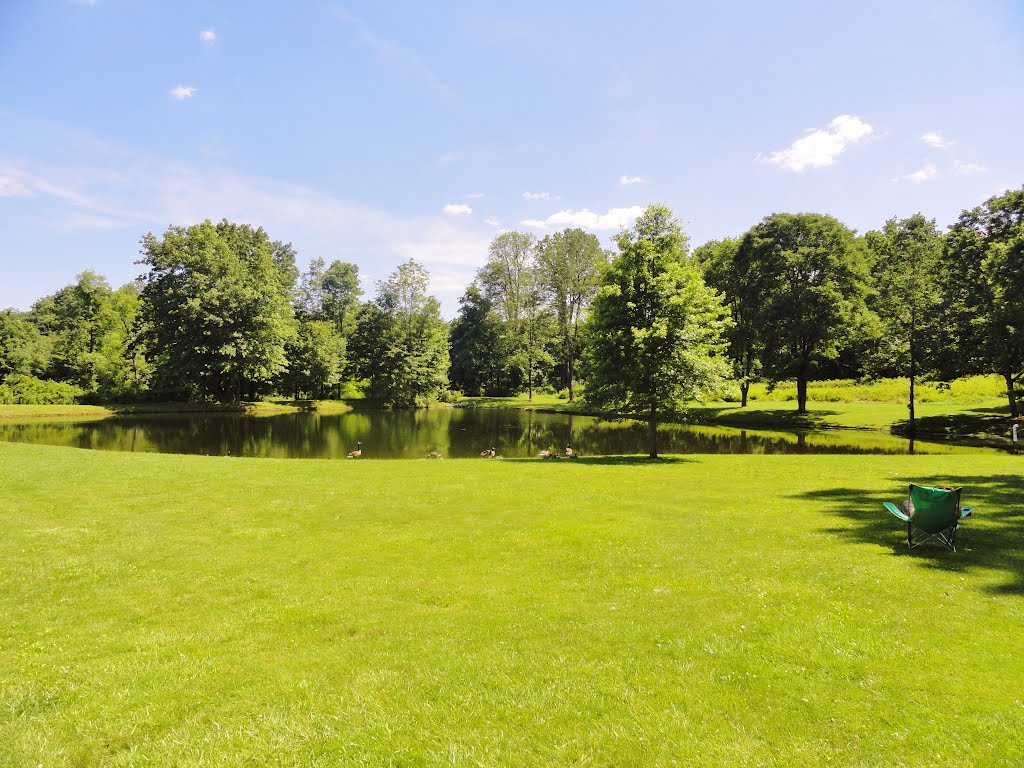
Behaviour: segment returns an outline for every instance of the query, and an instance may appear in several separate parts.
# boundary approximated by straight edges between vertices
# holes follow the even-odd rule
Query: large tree
[[[1018,419],[1017,386],[1024,376],[1024,228],[1024,188],[992,197],[981,206],[963,212],[948,234],[943,255],[942,288],[942,308],[946,322],[945,349],[939,360],[945,374],[949,376],[982,371],[997,373],[1004,378],[1011,416]]]
[[[546,296],[555,313],[560,344],[561,370],[561,383],[568,391],[570,403],[574,400],[575,369],[580,343],[580,328],[584,314],[597,290],[601,267],[607,260],[597,237],[580,229],[567,229],[542,239],[535,250],[539,286]]]
[[[741,407],[747,406],[750,385],[756,378],[761,366],[761,342],[760,299],[743,278],[747,270],[738,259],[740,239],[728,238],[721,241],[711,241],[694,250],[693,262],[702,271],[706,284],[723,294],[733,322],[727,334],[728,342],[728,355],[732,363],[733,375],[740,387]]]
[[[429,275],[423,266],[411,259],[398,267],[387,280],[378,283],[375,300],[361,309],[351,344],[351,351],[357,374],[370,380],[370,398],[381,405],[398,408],[411,408],[423,404],[447,386],[448,356],[448,326],[441,317],[438,299],[427,293]]]
[[[762,364],[766,375],[776,381],[792,378],[797,382],[798,413],[807,413],[807,383],[817,364],[836,357],[843,346],[860,333],[868,314],[865,298],[867,291],[867,259],[853,232],[832,216],[813,213],[773,214],[752,228],[742,239],[735,258],[741,271],[738,278],[743,295],[752,296],[762,337]]]
[[[657,458],[657,423],[681,415],[687,403],[718,390],[730,370],[724,355],[723,335],[730,323],[720,295],[705,285],[698,270],[687,261],[687,240],[680,223],[666,206],[650,205],[632,227],[617,236],[618,254],[604,272],[602,283],[589,311],[586,358],[587,381],[586,400],[591,406],[648,420],[649,457]]]
[[[513,395],[519,380],[510,369],[511,365],[503,339],[501,322],[493,308],[491,301],[484,296],[477,285],[473,282],[466,290],[460,301],[459,313],[450,326],[450,352],[451,364],[449,376],[452,387],[472,396]]]
[[[264,229],[222,221],[215,225],[208,220],[190,227],[170,227],[161,239],[149,233],[142,240],[142,261],[150,269],[143,277],[142,306],[145,334],[159,387],[165,391],[232,402],[254,394],[274,381],[286,368],[285,344],[295,337],[292,298],[295,283],[294,252],[290,245],[270,240]]]
[[[908,404],[909,432],[912,436],[916,431],[915,389],[917,378],[927,358],[929,340],[940,319],[939,311],[940,295],[939,268],[943,241],[934,221],[919,213],[905,219],[889,219],[881,231],[868,232],[864,239],[872,255],[872,274],[875,292],[870,305],[880,321],[872,368],[906,375],[909,380]]]

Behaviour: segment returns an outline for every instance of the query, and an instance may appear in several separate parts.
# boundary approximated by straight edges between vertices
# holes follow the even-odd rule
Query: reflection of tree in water
[[[304,413],[257,417],[234,414],[178,414],[119,417],[83,422],[37,422],[0,425],[0,439],[105,450],[251,456],[343,458],[362,441],[364,458],[423,458],[434,450],[447,457],[478,457],[481,451],[494,447],[498,453],[509,458],[534,457],[543,449],[561,453],[569,443],[580,456],[644,454],[646,447],[646,424],[637,421],[599,422],[591,417],[506,409],[436,409],[411,411],[357,411],[333,415]],[[666,425],[660,428],[666,453],[801,453],[896,454],[909,452],[907,439],[880,433],[849,430],[799,433],[702,426]],[[915,450],[920,453],[981,452],[988,450],[916,441]]]

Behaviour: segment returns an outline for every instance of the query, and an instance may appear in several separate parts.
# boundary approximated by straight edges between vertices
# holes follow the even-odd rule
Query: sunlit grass
[[[573,461],[301,461],[118,454],[0,442],[0,766],[335,765],[1016,765],[1024,761],[1024,659],[1017,647],[1024,614],[1024,496],[1018,456],[687,456],[653,464],[632,457]],[[965,484],[965,501],[979,506],[961,533],[961,552],[904,552],[902,529],[879,502],[902,499],[907,481]]]

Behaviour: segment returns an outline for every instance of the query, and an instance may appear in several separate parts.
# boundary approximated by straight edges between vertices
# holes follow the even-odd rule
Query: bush
[[[4,402],[4,397],[10,397],[10,403],[17,404],[47,405],[58,404],[74,404],[84,393],[83,389],[66,383],[43,380],[27,375],[15,374],[7,377],[3,383],[3,388],[9,391],[10,395],[0,394],[0,402]]]

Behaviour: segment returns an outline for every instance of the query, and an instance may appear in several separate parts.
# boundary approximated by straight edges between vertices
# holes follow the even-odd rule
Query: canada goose
[[[570,459],[575,458],[574,452],[570,444],[566,444],[564,453],[565,457]]]
[[[550,451],[546,449],[539,451],[538,457],[541,459],[548,459],[551,455]]]
[[[496,456],[496,452],[495,448],[491,447],[490,449],[485,450],[480,453],[480,456],[488,458],[493,458]]]
[[[436,451],[431,451],[433,452],[428,453],[426,457],[428,459],[443,459],[443,455]]]
[[[360,458],[362,453],[361,448],[361,442],[357,441],[356,450],[353,451],[347,454],[347,458],[351,459]]]

